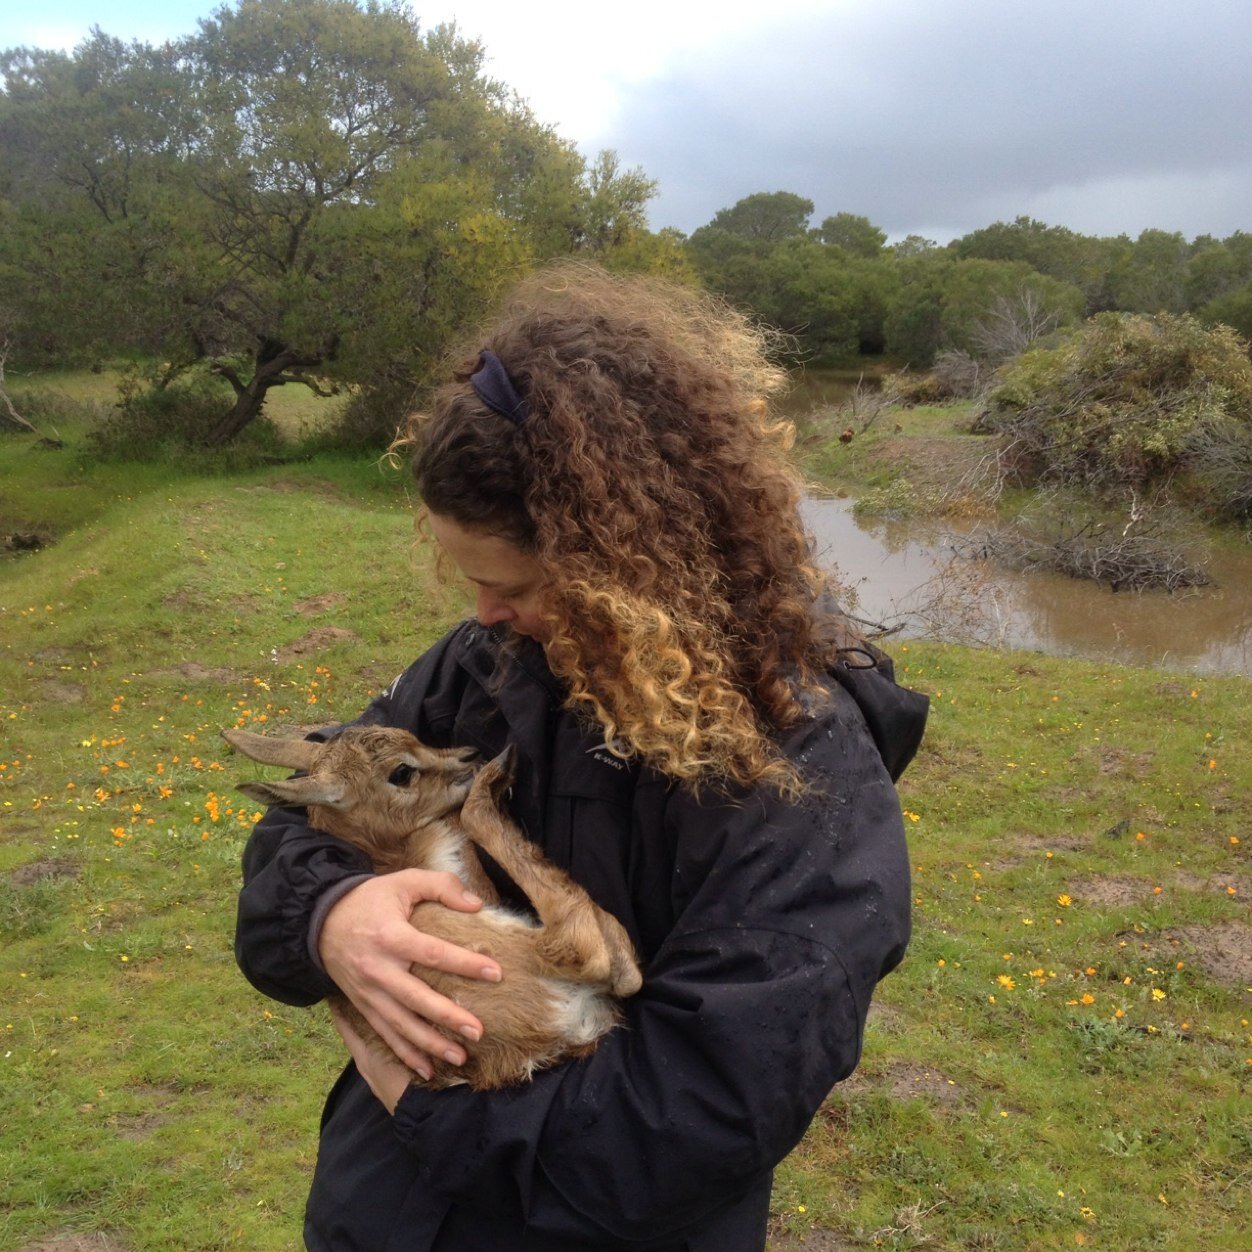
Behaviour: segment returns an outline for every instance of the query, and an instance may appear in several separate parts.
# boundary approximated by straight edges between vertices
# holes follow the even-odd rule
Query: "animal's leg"
[[[642,981],[633,945],[618,920],[595,904],[587,892],[547,859],[504,814],[500,800],[511,779],[510,760],[502,755],[480,770],[460,816],[466,835],[496,861],[530,899],[543,927],[537,948],[560,976],[576,981],[608,985],[616,996],[629,996],[638,991]]]

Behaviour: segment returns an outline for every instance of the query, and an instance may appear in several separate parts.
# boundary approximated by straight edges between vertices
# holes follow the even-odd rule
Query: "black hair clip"
[[[521,426],[529,416],[529,407],[527,401],[521,397],[498,356],[488,348],[481,351],[479,368],[468,380],[481,401],[494,411]]]

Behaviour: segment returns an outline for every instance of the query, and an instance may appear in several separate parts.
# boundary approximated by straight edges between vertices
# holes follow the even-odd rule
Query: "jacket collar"
[[[565,692],[549,670],[541,646],[532,640],[508,636],[507,631],[470,622],[466,626],[456,662],[491,700],[505,724],[498,742],[491,745],[497,752],[510,742],[518,749],[520,758],[513,787],[512,811],[532,837],[539,837],[552,773],[552,745],[555,737],[554,724],[562,709]]]

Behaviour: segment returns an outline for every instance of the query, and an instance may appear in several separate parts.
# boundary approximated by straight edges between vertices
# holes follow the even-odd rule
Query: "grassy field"
[[[6,1111],[0,1135],[0,1250],[294,1249],[322,1097],[342,1057],[324,1015],[263,1001],[238,975],[230,952],[239,855],[255,811],[231,789],[237,766],[220,748],[221,726],[302,726],[349,716],[465,609],[459,593],[440,590],[414,536],[401,478],[367,458],[326,458],[223,477],[188,465],[91,467],[77,456],[83,429],[66,421],[61,451],[7,435],[0,460],[0,532],[42,532],[52,541],[43,550],[0,558],[0,1064]],[[933,696],[932,730],[902,786],[915,867],[916,935],[905,965],[880,988],[859,1073],[835,1091],[777,1179],[775,1248],[1245,1248],[1252,1239],[1252,1001],[1252,929],[1248,924],[1252,716],[1248,682],[908,642],[894,647],[903,680]]]

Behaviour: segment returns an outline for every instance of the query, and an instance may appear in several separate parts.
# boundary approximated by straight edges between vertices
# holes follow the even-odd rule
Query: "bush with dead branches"
[[[958,544],[959,555],[980,560],[991,560],[1024,573],[1045,570],[1097,582],[1116,591],[1166,590],[1172,592],[1209,584],[1207,546],[1192,519],[1157,498],[1145,499],[1132,494],[1123,517],[1112,517],[1074,506],[1073,501],[1050,497],[1039,500],[1005,526],[970,536]]]
[[[1187,315],[1134,316],[1099,314],[1057,348],[1031,350],[1004,368],[979,420],[1002,435],[1012,471],[1018,481],[1099,489],[1144,488],[1165,484],[1197,463],[1197,440],[1210,446],[1223,440],[1242,446],[1252,425],[1252,368],[1246,344],[1227,326],[1206,327]],[[1198,502],[1216,507],[1218,502],[1200,481],[1197,488]],[[1226,485],[1226,496],[1242,498],[1240,490]]]
[[[28,417],[19,411],[8,391],[5,378],[5,367],[13,345],[15,333],[15,316],[8,310],[0,306],[0,430],[13,430],[36,434],[40,433]]]
[[[986,364],[964,350],[956,349],[946,349],[937,354],[930,375],[947,396],[957,399],[972,399],[978,397],[987,387],[991,374]]]
[[[1235,519],[1252,520],[1252,422],[1235,420],[1226,417],[1201,423],[1187,440],[1186,465],[1193,483],[1201,486],[1206,503],[1220,516]]]
[[[1037,287],[1023,283],[1012,293],[998,295],[981,318],[974,322],[968,335],[978,360],[995,364],[1004,362],[1021,355],[1057,330],[1066,319],[1066,310],[1053,301],[1049,301]]]

